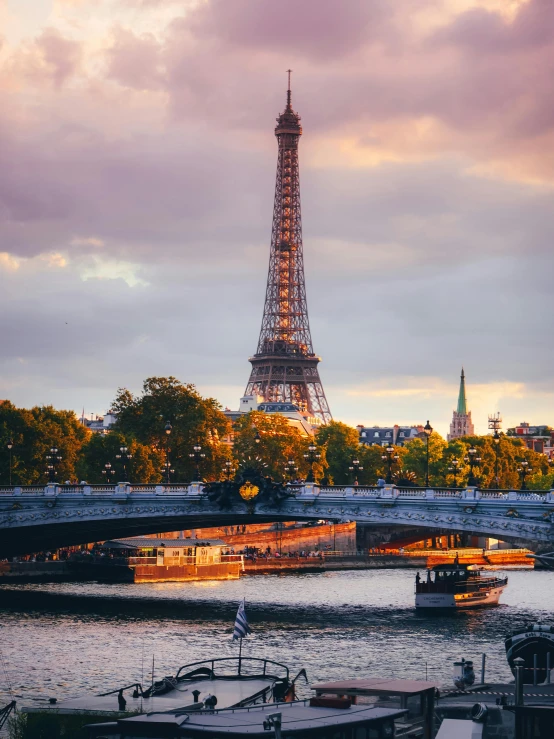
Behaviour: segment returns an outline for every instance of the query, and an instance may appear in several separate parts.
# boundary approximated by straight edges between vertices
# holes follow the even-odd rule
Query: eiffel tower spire
[[[278,157],[269,267],[263,318],[256,354],[249,359],[252,368],[245,395],[262,395],[267,402],[286,402],[295,404],[302,411],[319,418],[327,424],[332,418],[318,373],[319,357],[314,354],[309,324],[306,296],[303,257],[298,152],[299,137],[303,134],[299,116],[292,108],[290,73],[288,69],[289,81],[285,111],[277,118],[275,133],[278,143]]]

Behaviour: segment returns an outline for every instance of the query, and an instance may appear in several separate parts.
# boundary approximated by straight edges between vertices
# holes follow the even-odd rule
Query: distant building
[[[546,425],[531,426],[528,422],[522,422],[520,425],[513,428],[508,428],[507,432],[507,436],[520,439],[528,449],[545,454],[550,458],[554,458],[554,429]]]
[[[397,446],[403,446],[404,444],[417,438],[425,438],[425,434],[422,425],[414,426],[403,426],[395,425],[392,427],[379,427],[381,426],[366,427],[362,425],[357,426],[360,444],[369,446],[376,445],[386,447],[390,445]]]
[[[465,385],[465,374],[462,366],[459,394],[457,409],[453,412],[453,416],[450,428],[450,432],[447,436],[448,441],[462,437],[474,435],[474,426],[471,417],[471,412],[467,410],[467,403]]]
[[[90,419],[85,417],[84,412],[80,420],[82,424],[92,432],[95,433],[105,434],[109,432],[111,428],[115,423],[117,419],[116,414],[110,410],[103,416],[96,415],[96,418],[92,413]]]
[[[239,411],[232,411],[226,408],[223,412],[233,425],[241,416],[252,411],[257,411],[272,414],[277,413],[285,417],[291,427],[297,428],[301,436],[306,438],[314,435],[316,430],[324,424],[319,417],[313,417],[301,411],[295,404],[286,402],[266,402],[262,396],[256,395],[246,395],[240,399]],[[232,444],[233,440],[232,435],[224,439],[225,442]]]

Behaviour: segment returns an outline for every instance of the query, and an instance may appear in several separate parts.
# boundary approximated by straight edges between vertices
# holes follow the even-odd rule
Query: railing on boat
[[[177,680],[182,679],[185,675],[202,667],[209,667],[213,676],[223,679],[231,677],[238,674],[248,677],[275,675],[275,672],[268,672],[268,666],[274,666],[282,669],[285,673],[285,678],[289,680],[289,668],[285,665],[272,660],[250,657],[225,657],[195,662],[182,666],[178,671],[175,678]],[[237,663],[238,669],[232,675],[226,674],[216,674],[215,670],[215,666],[219,666],[223,663],[228,664]],[[261,662],[264,668],[255,672],[244,674],[243,669],[244,665],[252,664],[257,666]]]

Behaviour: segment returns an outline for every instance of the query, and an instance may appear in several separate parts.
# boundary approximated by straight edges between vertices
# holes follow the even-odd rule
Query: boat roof
[[[454,562],[450,564],[443,564],[432,567],[432,572],[451,571],[461,570],[466,571],[477,571],[481,569],[478,565],[472,564]]]
[[[137,538],[128,538],[108,540],[102,544],[102,548],[117,549],[136,549],[149,548],[172,547],[178,548],[189,547],[227,546],[223,540],[215,539],[191,539],[179,538],[181,539],[136,537]]]
[[[251,736],[267,737],[268,733],[263,724],[270,714],[281,713],[282,731],[286,736],[295,731],[304,731],[333,727],[342,727],[355,725],[364,722],[398,718],[406,713],[406,709],[390,709],[367,705],[355,705],[345,708],[311,707],[308,701],[297,701],[292,703],[268,704],[253,707],[210,712],[199,712],[183,715],[154,714],[118,720],[117,725],[127,732],[140,727],[142,733],[146,729],[162,726],[167,729],[168,725],[185,728],[192,736],[205,734],[209,736],[223,734],[236,737]]]
[[[318,683],[310,686],[312,690],[322,693],[336,694],[375,695],[382,693],[398,695],[413,695],[428,690],[437,688],[437,683],[428,681],[401,679],[370,678],[366,679],[360,679]]]

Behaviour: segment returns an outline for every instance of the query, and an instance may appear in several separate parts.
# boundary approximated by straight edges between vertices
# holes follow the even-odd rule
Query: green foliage
[[[51,447],[57,448],[61,459],[56,468],[58,473],[56,478],[59,483],[75,479],[76,475],[75,467],[84,443],[88,440],[90,433],[78,420],[72,411],[56,410],[51,406],[35,407],[29,410],[17,408],[10,402],[6,401],[0,404],[0,484],[9,484],[9,453],[7,446],[9,440],[13,440],[12,457],[12,483],[25,485],[34,484],[44,484],[48,478],[46,471],[47,463],[46,457]]]
[[[309,471],[309,465],[304,456],[311,440],[302,436],[298,428],[290,425],[287,419],[279,414],[266,414],[262,412],[253,411],[239,418],[234,425],[234,445],[233,452],[237,464],[245,460],[255,462],[264,468],[267,474],[276,480],[283,480],[287,478],[285,467],[290,458],[298,469],[297,476],[306,477]],[[318,453],[322,456],[314,468],[316,479],[320,479],[327,467],[324,448],[318,446]]]
[[[405,470],[413,472],[416,475],[419,485],[425,485],[427,452],[427,442],[420,439],[414,439],[406,444],[402,465]],[[439,486],[444,485],[444,454],[447,444],[443,438],[436,432],[433,432],[429,438],[429,482],[431,486]]]
[[[192,384],[183,384],[173,377],[152,377],[145,380],[141,396],[135,397],[126,389],[119,390],[112,406],[118,417],[115,430],[121,433],[128,441],[133,439],[141,444],[152,448],[165,458],[165,454],[168,449],[170,464],[175,470],[174,480],[179,482],[192,481],[196,466],[190,456],[194,445],[199,444],[205,457],[201,465],[201,474],[208,480],[219,479],[224,462],[229,456],[228,447],[220,441],[230,433],[230,425],[218,402],[211,398],[203,398]],[[167,435],[164,430],[168,420],[172,427],[171,434]]]
[[[102,484],[108,482],[107,475],[103,473],[106,463],[111,464],[115,474],[108,479],[114,482],[130,482],[153,483],[162,481],[162,467],[165,458],[163,452],[132,439],[128,440],[119,432],[114,431],[105,435],[93,434],[82,449],[81,456],[76,467],[79,480],[85,480],[91,484]],[[131,460],[125,461],[121,452],[121,447],[127,447],[128,453],[132,455]]]
[[[357,430],[341,422],[331,421],[328,425],[321,427],[317,432],[316,439],[318,445],[326,449],[326,459],[328,464],[327,475],[328,480],[340,485],[351,482],[351,474],[348,469],[353,458],[358,458],[363,467],[362,460],[360,456],[359,439]],[[361,479],[361,471],[358,478]]]

